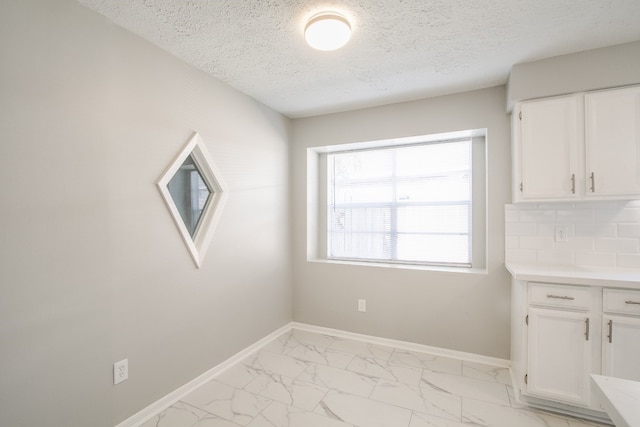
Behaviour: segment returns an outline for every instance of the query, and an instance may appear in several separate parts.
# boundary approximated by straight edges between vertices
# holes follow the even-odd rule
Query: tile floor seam
[[[400,409],[407,410],[413,413],[414,412],[421,412],[414,409],[409,408],[397,405],[397,404],[387,402],[374,398],[368,398],[371,400],[378,403],[390,406],[393,406]],[[448,419],[432,414],[427,414],[444,420]]]
[[[211,412],[199,406],[187,403],[183,401],[179,401],[184,404],[185,404],[190,407],[195,408],[205,413],[210,416],[234,423],[235,424],[233,421],[226,418],[217,414]]]
[[[265,406],[261,411],[260,409],[259,413],[246,425],[250,425],[253,421],[254,420],[263,414],[264,411],[270,406],[274,404],[274,401],[272,401],[269,405]]]

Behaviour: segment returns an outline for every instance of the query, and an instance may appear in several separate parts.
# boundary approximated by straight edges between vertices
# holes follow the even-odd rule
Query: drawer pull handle
[[[550,294],[549,295],[548,293],[547,298],[557,299],[568,300],[572,300],[576,299],[574,297],[566,296],[561,296]]]
[[[624,304],[631,304],[640,305],[640,301],[636,301],[628,300],[624,302],[626,303]]]

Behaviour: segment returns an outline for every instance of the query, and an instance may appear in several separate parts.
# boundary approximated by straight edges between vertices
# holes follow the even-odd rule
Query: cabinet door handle
[[[613,327],[612,320],[609,320],[608,323],[608,335],[607,335],[609,343],[612,343],[612,329]]]
[[[591,186],[590,188],[591,192],[595,192],[595,176],[593,171],[590,176],[591,182]]]
[[[576,299],[574,297],[566,296],[561,296],[550,294],[549,295],[548,293],[547,298],[556,299],[568,300],[572,300]]]
[[[590,321],[588,317],[585,321],[585,336],[587,341],[589,341],[590,325]]]
[[[571,193],[574,194],[575,194],[575,174],[572,174],[571,179]]]
[[[624,304],[631,304],[640,305],[640,301],[636,301],[628,300],[624,302],[626,303]]]

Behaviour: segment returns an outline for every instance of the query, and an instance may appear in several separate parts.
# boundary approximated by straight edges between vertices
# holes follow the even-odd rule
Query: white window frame
[[[307,261],[314,262],[344,264],[443,271],[478,273],[486,274],[487,246],[487,176],[486,129],[471,130],[393,139],[312,147],[307,149]],[[330,259],[327,255],[327,153],[423,143],[458,140],[468,138],[472,139],[472,168],[473,172],[472,193],[472,208],[471,267],[465,267],[437,264],[428,264],[396,263],[376,260],[372,261],[337,259]]]
[[[201,266],[215,229],[219,221],[228,196],[228,190],[220,172],[210,155],[202,138],[197,132],[192,137],[182,149],[160,178],[156,184],[167,206],[177,228],[197,268]],[[212,194],[202,212],[201,217],[193,237],[191,235],[185,224],[169,190],[168,184],[184,162],[186,158],[191,155],[208,187]]]

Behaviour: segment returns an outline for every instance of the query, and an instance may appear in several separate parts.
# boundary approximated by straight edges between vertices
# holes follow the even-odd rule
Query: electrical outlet
[[[358,302],[358,311],[361,312],[366,312],[366,300],[364,299],[359,299]]]
[[[114,385],[122,382],[128,379],[128,359],[124,359],[120,361],[115,363],[114,364]]]
[[[569,238],[568,233],[569,235],[568,227],[566,226],[555,226],[555,242],[568,242]]]

